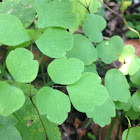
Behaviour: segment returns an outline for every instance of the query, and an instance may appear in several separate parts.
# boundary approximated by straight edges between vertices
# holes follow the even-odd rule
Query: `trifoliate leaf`
[[[3,140],[22,140],[22,139],[19,132],[18,131],[14,126],[17,122],[17,121],[11,114],[10,116],[4,117],[0,116],[0,139]]]
[[[126,112],[125,111],[125,116],[127,116],[132,120],[136,120],[138,117],[139,119],[140,113],[135,111],[134,111],[132,107]]]
[[[58,124],[62,124],[66,119],[68,116],[68,112],[70,112],[71,104],[70,106],[70,101],[67,95],[66,95],[60,91],[58,90],[53,89],[49,87],[44,87],[40,89],[37,95],[37,104],[39,111],[41,115],[47,115],[47,118],[51,121]]]
[[[48,73],[52,80],[54,82],[58,84],[66,85],[75,83],[76,82],[81,78],[82,74],[81,74],[84,70],[84,64],[81,60],[74,58],[66,59],[68,58],[59,58],[61,59],[56,59],[49,64],[48,69]]]
[[[127,46],[124,46],[123,50],[119,57],[119,61],[124,62],[120,69],[120,71],[124,73],[126,75],[134,75],[140,68],[140,58],[139,60],[138,56],[135,55],[135,49],[134,47],[130,45],[125,45]]]
[[[108,93],[106,89],[102,84],[101,86],[101,78],[97,75],[93,73],[87,72],[88,73],[83,73],[83,74],[80,80],[74,84],[67,86],[67,88],[71,101],[73,105],[78,111],[83,112],[89,112],[93,111],[94,107],[95,106],[99,106],[103,104],[107,99],[108,97]]]
[[[137,85],[140,85],[140,70],[138,70],[135,74],[130,76],[130,78],[131,82]]]
[[[67,52],[66,57],[71,58],[77,58],[84,62],[85,65],[89,65],[93,63],[93,62],[97,60],[98,56],[97,52],[95,48],[91,42],[84,36],[82,35],[77,34],[73,35],[74,40],[74,44],[73,48],[69,51]]]
[[[104,18],[98,15],[92,14],[87,14],[87,16],[85,20],[84,19],[83,30],[85,34],[92,42],[97,43],[102,41],[103,40],[103,36],[101,32],[105,29],[106,25],[106,22]]]
[[[16,16],[22,23],[25,27],[27,27],[32,23],[35,18],[36,13],[33,6],[33,0],[23,0],[25,1],[21,0],[3,0],[0,4],[0,14],[11,14]]]
[[[117,101],[113,103],[115,103],[115,107],[116,109],[120,110],[124,109],[122,110],[127,111],[131,108],[132,104],[132,98],[130,97],[127,103]]]
[[[122,40],[119,36],[114,36],[108,41],[103,41],[96,46],[97,48],[98,55],[104,63],[108,64],[112,63],[112,62],[117,60],[118,59],[118,55],[122,52],[124,45],[123,41]]]
[[[90,64],[92,65],[88,65],[84,67],[84,72],[91,72],[98,75],[97,71],[96,70],[96,65],[94,64]]]
[[[112,100],[110,99],[112,98],[108,98],[101,106],[95,106],[92,112],[88,112],[87,115],[88,117],[93,118],[93,121],[102,127],[104,127],[106,125],[110,124],[111,120],[111,117],[114,117],[116,114],[115,110],[115,106]]]
[[[140,126],[136,126],[138,127],[133,127],[129,129],[129,133],[128,133],[128,129],[125,130],[122,135],[122,140],[126,140],[126,136],[127,138],[127,140],[140,140]],[[128,138],[127,135],[127,133],[128,134]]]
[[[134,110],[135,111],[140,113],[140,91],[136,91],[132,96],[132,107]]]
[[[19,131],[22,136],[22,140],[45,140],[46,138],[43,126],[42,125],[38,115],[36,111],[29,98],[27,96],[25,104],[21,109],[14,113],[14,115],[18,121],[19,122],[15,125],[16,127]],[[50,140],[60,140],[60,134],[59,130],[57,126],[57,124],[55,124],[49,121],[45,116],[43,118],[41,115],[41,118],[45,126],[47,135],[49,139]]]
[[[30,39],[27,32],[26,31],[23,26],[19,19],[13,15],[7,15],[2,14],[1,16],[0,14],[0,43],[11,46],[14,46],[22,43],[26,41],[29,41]]]
[[[52,1],[46,0],[48,1],[44,0],[40,1],[41,0],[35,0],[35,8],[37,12],[38,16],[38,28],[50,27],[54,26],[61,27],[67,29],[74,27],[76,24],[76,17],[74,13],[72,11],[72,4],[68,1],[70,0],[58,0]]]
[[[5,116],[7,116],[11,114],[22,107],[25,101],[25,97],[22,91],[19,89],[8,84],[8,83],[0,81],[0,115]]]
[[[38,71],[38,62],[37,60],[33,60],[33,56],[34,57],[32,53],[26,49],[22,48],[18,48],[10,52],[8,56],[7,55],[6,63],[8,70],[14,79],[19,82],[27,83],[31,82],[36,78]]]
[[[109,94],[109,95],[113,101],[118,101],[122,102],[127,103],[130,97],[129,84],[128,84],[126,79],[122,72],[121,72],[117,69],[112,69],[108,70],[108,71],[105,76],[105,87],[106,87]]]
[[[46,31],[45,31],[43,35],[39,37],[36,41],[36,44],[40,51],[46,55],[53,58],[60,58],[65,56],[66,55],[66,51],[70,51],[72,49],[73,45],[73,38],[71,34],[64,29],[60,28],[51,28]]]

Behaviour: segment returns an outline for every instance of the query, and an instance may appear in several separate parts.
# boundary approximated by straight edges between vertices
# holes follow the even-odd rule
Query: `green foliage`
[[[60,125],[66,120],[71,109],[71,104],[80,112],[87,114],[88,117],[93,119],[94,122],[103,127],[111,123],[111,117],[115,117],[116,113],[115,110],[123,110],[124,114],[132,120],[139,118],[140,114],[140,61],[139,57],[135,55],[135,50],[133,46],[129,45],[124,46],[122,39],[118,36],[114,36],[107,40],[104,39],[102,32],[105,28],[107,23],[104,18],[104,11],[99,0],[24,0],[3,0],[0,4],[0,51],[4,46],[7,50],[4,64],[0,66],[0,139],[5,140],[46,140],[47,138],[50,140],[61,140],[58,124]],[[120,69],[112,69],[112,65],[108,65],[105,77],[102,73],[104,69],[103,65],[109,64],[117,60],[123,63]],[[127,139],[136,139],[138,130],[133,131],[136,127],[130,129],[130,135]],[[38,50],[39,56],[34,61],[34,55],[37,56],[35,51]],[[43,80],[44,83],[38,86],[38,79]],[[134,25],[139,31],[139,22]],[[123,134],[123,140],[126,137],[127,129]],[[133,87],[137,88],[135,92],[130,92]],[[50,59],[43,56],[52,57]],[[125,75],[128,75],[126,79]]]
[[[95,48],[91,42],[84,36],[83,35],[75,34],[77,35],[73,35],[74,40],[74,44],[72,49],[69,51],[67,53],[66,57],[71,58],[77,58],[84,62],[85,65],[89,65],[93,63],[93,62],[97,60],[98,56],[97,52]]]
[[[7,45],[14,46],[22,43],[26,41],[29,41],[30,39],[20,20],[15,16],[13,15],[8,15],[0,14],[0,43]],[[11,30],[8,30],[9,29]]]
[[[11,114],[10,116],[4,117],[0,116],[0,139],[3,140],[22,140],[22,139],[19,132],[18,131],[14,126],[17,122],[17,121]]]
[[[7,116],[11,114],[17,110],[22,107],[25,101],[25,97],[22,91],[19,89],[8,84],[8,83],[1,81],[0,82],[0,115],[5,116]]]
[[[37,96],[37,102],[38,108],[40,112],[40,114],[44,115],[46,114],[48,119],[53,122],[58,124],[62,124],[68,116],[68,112],[70,112],[70,102],[68,96],[64,94],[60,91],[59,90],[55,90],[49,87],[44,87],[40,89]]]
[[[46,55],[53,58],[60,58],[65,56],[66,55],[66,51],[70,51],[72,49],[73,45],[73,38],[71,34],[64,29],[60,28],[50,28],[46,30],[43,35],[39,37],[36,41],[36,44],[40,51]]]
[[[99,106],[103,104],[107,99],[109,95],[106,89],[102,84],[101,86],[101,79],[98,75],[93,73],[87,72],[88,73],[83,73],[83,74],[80,80],[74,84],[67,86],[67,88],[71,101],[73,105],[78,111],[83,112],[92,112],[94,108],[94,106]]]
[[[114,36],[108,41],[103,41],[97,45],[97,49],[99,56],[104,63],[108,64],[112,63],[112,62],[117,60],[118,58],[118,54],[119,56],[122,51],[124,46],[124,44],[122,40],[119,36]]]
[[[74,58],[66,59],[68,58],[59,58],[61,59],[56,59],[49,64],[48,69],[48,73],[52,80],[54,82],[58,84],[66,85],[75,83],[76,82],[81,78],[83,70],[84,70],[84,66],[83,62],[78,59]]]
[[[24,27],[28,27],[33,21],[35,19],[35,15],[36,13],[33,6],[33,1],[35,0],[23,0],[25,1],[21,0],[3,0],[0,4],[0,14],[7,14],[14,15],[21,21],[24,26]]]
[[[34,107],[30,101],[29,98],[26,98],[26,100],[25,104],[21,109],[17,111],[13,114],[15,118],[16,118],[18,122],[15,126],[19,131],[22,137],[22,140],[28,140],[26,139],[33,140],[39,140],[37,139],[45,140],[45,133],[42,125],[40,121],[36,111]],[[58,128],[57,125],[49,121],[46,117],[42,117],[44,124],[45,125],[47,134],[49,139],[52,140],[56,140],[56,139],[60,140],[60,133]]]
[[[100,106],[95,106],[92,112],[90,112],[86,113],[89,118],[93,118],[93,121],[98,124],[102,127],[104,127],[106,125],[110,124],[111,120],[111,117],[115,117],[116,113],[115,110],[115,106],[112,100],[110,99],[112,98],[107,98],[107,100]]]
[[[112,69],[108,70],[108,71],[105,76],[105,87],[106,87],[110,97],[113,101],[118,101],[122,102],[127,103],[130,97],[129,84],[128,84],[126,79],[124,75],[117,69]]]
[[[105,29],[106,25],[106,22],[104,18],[98,15],[92,14],[87,14],[86,17],[85,21],[84,19],[83,30],[85,34],[92,42],[97,43],[102,41],[103,40],[103,36],[101,32]]]
[[[128,129],[127,129],[123,132],[122,139],[122,140],[126,140],[126,137],[127,137],[127,139],[128,140],[139,140],[140,138],[140,132],[139,134],[140,130],[140,127],[138,126],[136,127],[134,127],[129,129],[129,133],[128,137],[127,136],[128,131]]]
[[[52,1],[46,0],[35,0],[35,8],[37,12],[38,16],[38,28],[50,27],[52,26],[61,27],[66,29],[69,28],[67,29],[74,27],[76,24],[76,17],[74,13],[72,11],[72,4],[68,1],[70,0],[56,0]]]
[[[126,75],[134,75],[140,68],[140,58],[139,60],[138,56],[135,55],[135,49],[134,47],[130,45],[125,45],[127,46],[124,46],[123,50],[119,57],[119,59],[122,63],[123,61],[123,64],[120,69],[120,71],[121,71]]]
[[[14,80],[21,82],[26,83],[32,82],[36,77],[38,72],[38,62],[35,60],[33,60],[33,56],[34,57],[32,53],[26,49],[22,48],[18,48],[10,52],[8,56],[7,55],[6,64],[8,69],[11,75],[13,76]]]

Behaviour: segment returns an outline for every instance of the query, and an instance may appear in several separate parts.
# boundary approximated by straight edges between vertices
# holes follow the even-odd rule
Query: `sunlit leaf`
[[[83,112],[89,112],[93,111],[94,107],[95,106],[99,106],[103,104],[107,99],[108,97],[108,93],[106,89],[102,84],[101,86],[101,78],[97,75],[93,73],[87,72],[88,73],[83,73],[83,74],[80,80],[74,84],[67,86],[67,88],[71,101],[73,105],[78,111]]]
[[[10,52],[6,59],[6,63],[8,70],[12,76],[15,80],[20,82],[27,83],[32,82],[36,77],[38,73],[38,62],[37,60],[33,60],[33,56],[34,57],[32,53],[26,49],[22,48],[18,48]]]
[[[81,78],[82,74],[81,74],[84,70],[84,65],[82,61],[78,59],[74,58],[66,59],[68,58],[59,58],[61,59],[56,59],[49,64],[48,69],[48,73],[51,78],[53,81],[54,82],[58,84],[69,85],[67,84],[72,84],[76,82]]]
[[[123,64],[120,69],[120,71],[121,71],[126,75],[134,75],[140,68],[140,58],[139,60],[138,56],[135,55],[135,49],[134,47],[130,45],[125,45],[127,46],[124,46],[123,50],[119,57],[119,61],[123,62]]]

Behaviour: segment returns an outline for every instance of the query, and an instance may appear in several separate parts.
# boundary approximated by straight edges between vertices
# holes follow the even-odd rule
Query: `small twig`
[[[110,8],[103,2],[101,0],[97,0],[103,5],[105,6],[103,7],[105,7],[110,11],[121,18],[122,18],[122,15],[121,15],[114,11]]]
[[[88,12],[89,13],[90,13],[89,6],[87,7],[82,3],[79,1],[78,1]]]

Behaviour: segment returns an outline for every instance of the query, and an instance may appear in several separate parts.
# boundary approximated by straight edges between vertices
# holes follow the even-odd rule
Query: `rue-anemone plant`
[[[106,6],[102,0],[17,0],[3,0],[0,4],[0,45],[8,48],[7,54],[4,63],[0,68],[0,140],[61,140],[61,135],[57,126],[60,125],[66,120],[71,109],[71,104],[78,111],[84,113],[97,124],[102,127],[111,123],[111,118],[115,117],[117,111],[122,110],[125,115],[132,120],[139,118],[140,112],[140,61],[139,57],[135,55],[135,50],[133,46],[129,45],[124,46],[123,40],[119,36],[115,35],[107,40],[104,39],[102,32],[106,27],[107,23],[104,17],[102,5]],[[123,133],[122,140],[140,140],[140,126],[132,127],[130,124],[130,120],[128,118],[129,126]],[[120,68],[109,68],[102,80],[96,69],[96,64],[101,62],[107,65],[112,63],[117,60],[123,64]],[[34,80],[38,77],[39,67],[41,67],[41,76],[43,76],[44,84],[40,89],[33,85]],[[46,56],[52,60],[45,68],[47,73],[44,72],[44,67],[42,61],[43,56]],[[41,62],[38,62],[34,57],[33,49],[37,48],[40,54]],[[66,88],[66,93],[62,92],[59,88],[53,88],[53,85],[58,85]],[[135,87],[137,90],[131,94],[131,87]],[[125,24],[129,27],[123,16],[119,16],[124,20]],[[79,26],[82,27],[81,32],[77,32]]]

